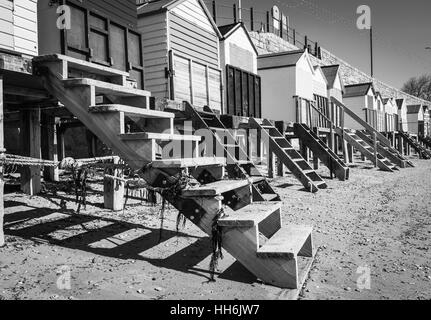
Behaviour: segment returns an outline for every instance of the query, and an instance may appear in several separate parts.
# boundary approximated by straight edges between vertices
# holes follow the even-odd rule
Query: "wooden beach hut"
[[[240,22],[224,26],[220,26],[219,30],[222,37],[220,41],[220,58],[221,68],[224,74],[223,78],[225,82],[225,107],[224,114],[235,116],[250,117],[261,117],[261,108],[262,104],[261,97],[261,80],[259,75],[257,75],[257,59],[258,53],[256,47],[251,39],[248,31],[243,23]]]
[[[407,117],[409,133],[416,135],[423,134],[424,130],[424,110],[422,105],[408,105],[407,108]]]
[[[267,119],[291,122],[304,123],[307,121],[307,105],[314,100],[313,83],[315,71],[307,51],[305,50],[298,50],[287,52],[262,55],[258,57],[258,72],[262,80],[262,101],[264,101],[262,109],[262,116]]]
[[[400,131],[405,132],[409,132],[408,127],[407,108],[407,104],[405,99],[396,99],[397,107],[398,111],[399,129]]]
[[[164,99],[171,99],[179,102],[187,101],[198,107],[208,106],[217,112],[221,113],[223,109],[222,74],[220,67],[219,41],[221,35],[217,27],[203,1],[199,0],[161,0],[146,3],[138,7],[138,29],[143,35],[144,65],[146,76],[146,89],[152,92],[153,96]]]
[[[377,129],[378,120],[377,117],[377,106],[375,98],[376,94],[372,83],[360,83],[362,84],[347,85],[344,87],[345,89],[343,96],[343,101],[346,106],[350,109],[357,115],[372,126]],[[346,114],[345,123],[345,127],[351,129],[360,130],[364,129],[355,121],[350,117]]]

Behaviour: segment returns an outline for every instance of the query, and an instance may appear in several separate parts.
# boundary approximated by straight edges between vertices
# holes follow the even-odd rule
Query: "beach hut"
[[[262,108],[262,117],[272,120],[303,123],[307,122],[307,109],[310,103],[314,100],[313,83],[315,71],[307,51],[302,50],[279,53],[262,55],[258,57],[258,73],[261,77],[262,83],[262,101],[264,102]]]
[[[144,84],[143,56],[141,36],[137,30],[137,21],[136,2],[132,0],[121,1],[111,0],[85,0],[64,0],[60,1],[37,1],[38,23],[39,41],[39,55],[61,54],[74,58],[129,72],[132,87],[143,88]],[[67,21],[69,15],[58,7],[62,4],[67,5],[70,15],[70,26]]]
[[[389,132],[398,131],[398,108],[396,102],[394,98],[384,98],[383,100],[385,116],[385,127],[384,125],[385,130],[383,131]]]
[[[376,94],[372,83],[360,83],[362,84],[346,85],[344,88],[343,100],[344,104],[365,121],[375,128],[377,128],[377,113]],[[346,114],[345,123],[345,127],[351,129],[360,130],[364,128]]]
[[[423,107],[424,121],[424,127],[423,136],[425,137],[430,135],[430,129],[431,131],[430,124],[430,109],[428,106],[424,105]]]
[[[153,96],[174,100],[179,102],[187,101],[198,107],[208,106],[217,112],[222,112],[223,101],[222,84],[222,72],[220,68],[219,40],[221,35],[217,27],[203,1],[199,0],[161,0],[146,3],[138,7],[138,30],[143,34],[144,64],[146,76],[146,89],[152,92]]]
[[[408,127],[407,110],[407,107],[406,100],[404,99],[396,99],[397,107],[398,111],[399,131],[405,132],[409,132]]]
[[[261,80],[257,73],[257,59],[258,53],[256,47],[251,39],[248,31],[243,23],[240,22],[224,26],[220,26],[219,30],[222,37],[220,41],[220,58],[221,68],[224,74],[223,78],[225,82],[225,108],[224,113],[230,115],[248,117],[261,117]]]
[[[408,105],[407,108],[407,114],[408,128],[410,133],[416,135],[423,134],[424,130],[424,110],[422,105]]]
[[[386,131],[385,124],[385,105],[383,99],[383,98],[380,92],[376,92],[375,99],[375,103],[377,114],[377,125],[376,129],[380,132],[382,132]]]
[[[332,97],[336,99],[341,102],[343,102],[343,98],[344,86],[341,75],[340,70],[340,66],[338,65],[332,65],[328,66],[322,66],[321,69],[323,72],[327,81],[328,97]]]
[[[32,56],[38,55],[38,34],[37,1],[31,0],[9,1],[11,0],[0,0],[0,51]],[[49,1],[43,1],[47,3]]]

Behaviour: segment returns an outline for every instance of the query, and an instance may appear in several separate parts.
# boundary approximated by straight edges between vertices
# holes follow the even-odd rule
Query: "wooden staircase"
[[[225,179],[228,158],[201,157],[197,149],[202,137],[175,133],[172,125],[174,114],[149,109],[148,98],[151,93],[141,90],[126,88],[124,82],[127,76],[112,69],[86,62],[81,66],[87,72],[105,77],[104,81],[88,79],[69,79],[68,67],[81,68],[79,61],[74,61],[69,67],[69,60],[59,55],[39,58],[35,62],[35,72],[41,79],[46,89],[116,154],[120,156],[133,170],[139,170],[139,174],[151,187],[164,188],[175,186],[178,181],[176,176],[185,170],[195,178],[188,187],[173,195],[165,195],[166,199],[187,218],[207,234],[211,236],[215,224],[222,229],[223,246],[228,252],[263,282],[284,288],[297,289],[301,287],[313,258],[312,228],[292,225],[282,226],[280,201],[264,201],[258,192],[254,191],[256,183],[264,181],[264,177],[245,175],[241,168],[236,179]],[[165,158],[164,147],[169,142],[191,143],[194,147],[191,157]],[[126,132],[126,119],[146,120],[138,126],[142,131]],[[299,267],[305,264],[304,271],[300,276]],[[104,102],[97,105],[96,100]]]
[[[336,132],[339,136],[344,138],[348,143],[359,151],[363,156],[369,160],[380,169],[388,172],[392,172],[398,168],[393,164],[386,158],[377,151],[377,156],[376,156],[374,148],[367,143],[358,136],[355,131],[344,129],[336,128]]]
[[[420,142],[423,146],[423,147],[429,151],[431,151],[431,139],[428,137],[418,136],[419,143]]]
[[[399,132],[400,135],[407,143],[409,145],[416,151],[421,159],[427,159],[425,160],[431,159],[431,151],[429,151],[418,143],[418,142],[411,137],[410,134],[403,132]]]
[[[324,163],[326,167],[330,170],[331,174],[334,173],[339,180],[344,181],[349,179],[349,167],[327,146],[323,140],[319,138],[317,134],[312,131],[306,124],[294,123],[294,133],[302,142],[306,146],[313,152],[313,156],[315,156]]]
[[[390,148],[378,143],[377,146],[379,154],[380,154],[385,157],[394,164],[401,168],[414,167],[413,163],[405,158],[396,150],[394,148]],[[372,136],[368,133],[363,131],[356,131],[356,133],[360,138],[366,142],[371,146],[373,146],[373,140]]]
[[[202,148],[201,155],[214,155],[226,157],[227,161],[227,169],[228,177],[232,179],[243,178],[241,179],[254,178],[253,192],[254,196],[257,201],[280,201],[279,197],[267,181],[249,158],[246,152],[241,147],[230,131],[226,128],[217,115],[209,108],[199,111],[190,104],[185,101],[185,113],[188,119],[192,121],[194,130],[205,133],[205,141],[201,144]]]
[[[309,164],[292,146],[288,141],[275,127],[269,120],[258,120],[254,118],[250,118],[250,126],[261,131],[263,140],[269,142],[269,148],[277,157],[292,173],[302,184],[307,190],[314,193],[321,189],[326,189],[327,185],[323,179],[315,172]]]

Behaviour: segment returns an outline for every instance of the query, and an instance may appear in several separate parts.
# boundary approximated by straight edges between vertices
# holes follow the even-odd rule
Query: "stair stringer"
[[[314,174],[322,181],[322,187],[320,187],[312,180],[303,173],[303,169],[294,161],[290,157],[280,146],[274,139],[268,131],[259,124],[255,118],[250,118],[250,125],[255,128],[261,130],[262,138],[268,141],[270,150],[274,153],[277,157],[292,173],[301,184],[309,191],[314,193],[321,189],[327,186],[317,173]],[[290,146],[293,151],[291,145],[275,127],[271,125],[271,130],[278,133],[278,134],[285,144]],[[307,170],[314,171],[303,158],[300,154],[295,151],[297,157],[306,163],[308,167]]]
[[[384,171],[391,172],[393,172],[393,170],[385,164],[379,159],[378,158],[376,163],[375,154],[371,152],[365,148],[362,144],[357,141],[345,130],[341,130],[340,128],[336,128],[335,130],[338,136],[343,137],[346,142],[347,142],[355,148],[365,157],[380,169]],[[360,140],[369,146],[366,142],[361,139]],[[379,152],[378,155],[380,155]]]
[[[311,129],[309,129],[306,125],[295,123],[294,126],[295,135],[299,137],[302,142],[313,152],[313,155],[317,156],[325,165],[330,171],[334,172],[338,179],[344,181],[349,179],[349,169],[345,163],[328,147],[324,147],[325,143],[316,135],[312,133]],[[316,138],[319,142],[315,141]]]
[[[403,158],[399,156],[398,152],[394,153],[386,147],[385,147],[379,143],[377,146],[378,150],[379,153],[393,163],[401,168],[406,168],[410,165],[408,160]],[[371,138],[365,133],[357,130],[356,134],[363,140],[371,146],[372,146],[373,143]]]
[[[194,129],[203,129],[211,132],[211,136],[214,141],[214,150],[224,150],[228,164],[226,168],[229,176],[233,178],[238,178],[247,179],[251,177],[239,164],[234,154],[233,156],[230,148],[226,148],[219,140],[216,133],[212,131],[205,121],[193,107],[189,102],[184,102],[186,116],[187,115],[192,121]],[[239,151],[242,155],[243,160],[250,162],[250,169],[255,173],[252,177],[263,177],[259,170],[255,167],[236,141],[220,120],[219,122],[220,127],[224,129],[229,140],[236,144],[239,149]],[[268,193],[276,195],[273,201],[277,201],[281,200],[266,179],[261,183],[263,184],[262,188]],[[265,201],[262,195],[262,191],[256,186],[252,184],[253,198],[254,201]]]

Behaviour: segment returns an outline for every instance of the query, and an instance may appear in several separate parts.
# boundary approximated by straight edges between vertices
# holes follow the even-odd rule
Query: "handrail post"
[[[377,147],[377,136],[376,132],[373,132],[373,136],[374,148],[374,153],[375,163],[375,167],[377,167],[378,156]]]

